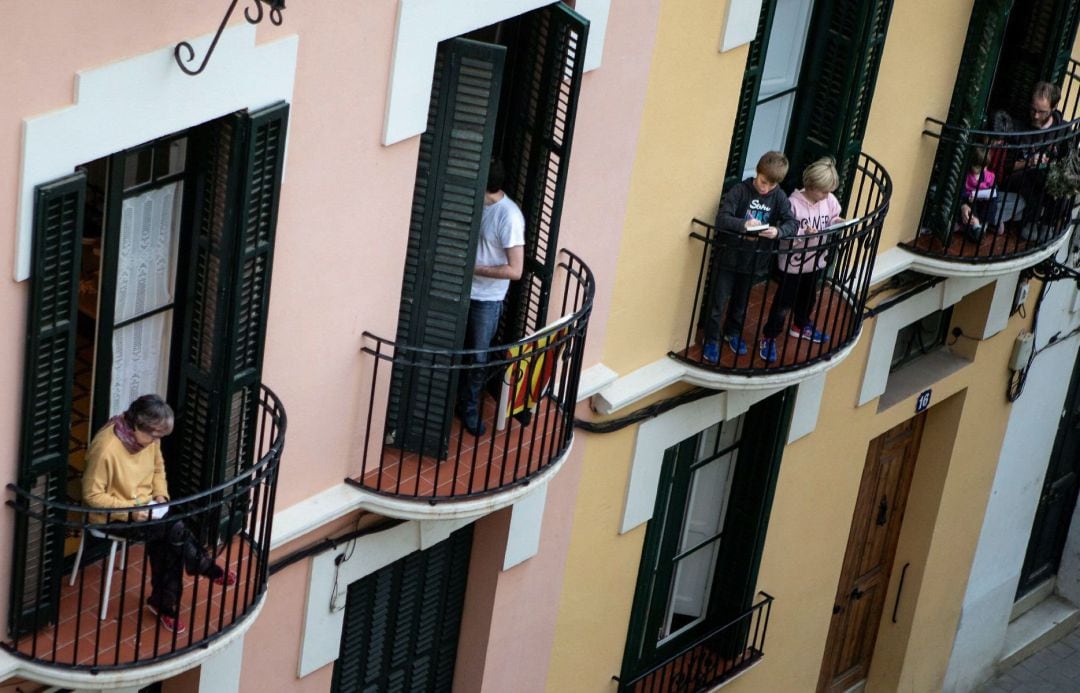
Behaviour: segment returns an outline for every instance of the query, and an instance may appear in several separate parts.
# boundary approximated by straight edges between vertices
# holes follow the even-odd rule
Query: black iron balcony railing
[[[958,262],[971,263],[1001,262],[1034,254],[1056,242],[1071,228],[1075,195],[1062,192],[1049,183],[1055,167],[1061,165],[1070,152],[1080,146],[1080,121],[1068,121],[1040,131],[1002,132],[957,127],[932,118],[927,122],[938,128],[923,130],[925,134],[939,139],[937,166],[928,189],[917,236],[901,246],[921,255]]]
[[[634,678],[619,685],[619,693],[693,693],[710,690],[750,667],[764,656],[764,646],[773,597],[761,591],[761,600],[736,619],[706,634],[677,654]]]
[[[892,187],[887,171],[874,159],[860,152],[843,211],[845,221],[818,232],[785,239],[762,239],[722,230],[696,218],[691,238],[702,242],[699,272],[684,347],[669,355],[702,368],[726,374],[761,375],[793,371],[829,359],[853,343],[858,336],[883,223],[888,210]],[[712,285],[718,273],[734,274],[751,287],[742,296],[734,289],[727,303],[714,310]],[[717,360],[706,359],[706,325],[712,313],[719,338]],[[741,325],[738,335],[745,344],[744,354],[736,351],[737,343],[723,339],[726,333],[735,331]]]
[[[498,492],[528,482],[563,456],[573,439],[573,420],[587,329],[595,290],[592,272],[579,257],[561,249],[553,284],[551,320],[541,329],[517,341],[483,350],[444,350],[410,347],[365,332],[363,352],[371,357],[362,470],[349,483],[364,490],[401,499],[419,499],[432,504]],[[469,432],[455,413],[459,384],[475,377],[483,382],[479,413],[480,435]]]
[[[966,128],[929,117],[923,134],[938,139],[938,148],[916,236],[900,245],[920,255],[952,262],[978,264],[1003,262],[1034,255],[1051,246],[1071,229],[1076,196],[1053,181],[1053,173],[1080,144],[1080,63],[1070,60],[1064,75],[1062,93],[1058,106],[1062,122],[1047,129],[1032,130],[1027,113],[1021,120],[990,114],[987,129]],[[993,128],[1010,122],[1014,124],[1011,131]]]
[[[131,531],[135,523],[127,521],[127,513],[148,508],[111,509],[125,520],[103,515],[102,509],[53,501],[12,484],[7,487],[15,496],[7,502],[27,526],[26,561],[48,567],[37,570],[35,583],[22,585],[23,598],[11,607],[23,612],[22,624],[2,646],[15,657],[65,669],[95,673],[140,667],[202,648],[239,625],[258,606],[267,586],[270,537],[278,472],[287,420],[281,403],[268,388],[261,388],[257,415],[253,464],[233,479],[191,496],[153,507],[169,512],[137,523],[141,534],[151,533],[153,527],[183,521],[192,532],[206,542],[217,563],[236,574],[234,584],[217,583],[202,575],[184,575],[178,619],[186,625],[184,633],[167,630],[147,606],[153,573],[144,544],[135,537],[121,543],[119,534]],[[74,550],[82,538],[88,546],[116,547],[111,558],[98,558],[92,547],[82,551],[70,575],[61,575],[63,556],[52,555],[56,548]]]

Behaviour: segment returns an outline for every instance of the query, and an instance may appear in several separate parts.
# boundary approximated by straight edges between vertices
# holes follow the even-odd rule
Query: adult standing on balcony
[[[183,570],[209,577],[217,584],[233,585],[237,575],[218,566],[181,520],[170,520],[166,514],[160,515],[151,508],[128,512],[129,508],[169,502],[169,496],[160,439],[173,431],[174,417],[171,407],[157,395],[143,395],[134,401],[125,412],[110,419],[93,438],[88,448],[86,468],[82,480],[83,501],[91,507],[105,509],[124,508],[122,512],[94,513],[89,518],[92,523],[110,523],[129,522],[131,527],[110,527],[105,531],[110,534],[144,542],[151,569],[152,590],[147,602],[148,608],[158,616],[163,628],[181,634],[187,628],[179,618]]]
[[[1053,226],[1058,216],[1059,200],[1049,199],[1045,190],[1048,165],[1061,154],[1058,145],[1052,142],[1053,134],[1042,134],[1038,131],[1051,131],[1064,122],[1063,115],[1057,108],[1061,93],[1060,88],[1048,82],[1037,82],[1033,88],[1029,112],[1029,122],[1034,134],[1027,135],[1021,141],[1024,145],[1012,167],[1013,171],[1005,185],[1006,191],[1018,193],[1024,202],[1023,225],[1019,234],[1026,240],[1041,240],[1053,230],[1043,225]]]
[[[467,431],[477,437],[486,431],[480,415],[480,403],[487,370],[483,365],[490,360],[489,348],[496,332],[510,281],[521,279],[524,262],[524,217],[518,205],[508,197],[502,189],[505,183],[505,170],[500,161],[493,161],[490,167],[485,193],[470,298],[470,305],[466,333],[466,349],[479,351],[471,356],[470,363],[478,367],[465,369],[460,389],[459,414]]]

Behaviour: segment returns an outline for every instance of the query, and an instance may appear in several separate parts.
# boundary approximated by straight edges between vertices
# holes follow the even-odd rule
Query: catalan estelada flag
[[[509,404],[506,410],[506,418],[534,409],[549,386],[559,357],[569,331],[567,326],[556,331],[510,348],[507,352],[507,358],[514,360],[507,368],[506,382],[510,390]]]

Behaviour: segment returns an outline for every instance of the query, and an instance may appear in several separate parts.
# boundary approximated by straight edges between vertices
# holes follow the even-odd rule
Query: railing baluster
[[[256,428],[253,444],[242,453],[249,459],[258,458],[253,464],[240,459],[241,472],[230,480],[189,497],[168,502],[169,514],[162,518],[149,518],[138,525],[148,530],[181,520],[197,526],[218,522],[229,534],[223,556],[226,570],[236,563],[238,575],[246,571],[245,585],[235,584],[231,620],[227,615],[227,586],[221,585],[220,604],[215,608],[213,583],[205,576],[195,576],[190,589],[184,587],[180,607],[189,627],[185,634],[169,633],[154,619],[152,649],[148,654],[150,633],[146,629],[147,579],[152,570],[146,548],[133,548],[142,539],[130,535],[116,558],[124,567],[109,573],[106,559],[98,558],[92,548],[85,549],[79,568],[82,572],[71,585],[66,575],[38,570],[32,632],[25,635],[18,630],[2,647],[16,657],[94,672],[113,670],[163,659],[197,648],[239,623],[238,614],[247,614],[264,594],[277,468],[281,458],[286,414],[275,396],[263,386],[254,423]],[[67,528],[80,529],[89,545],[92,528],[104,535],[132,530],[136,525],[108,516],[104,524],[90,522],[90,516],[104,511],[40,497],[11,483],[7,487],[16,497],[7,504],[26,519],[27,533],[36,537],[37,554],[27,560],[54,560],[43,552],[50,535],[61,541]],[[55,624],[44,623],[45,579],[61,579]],[[73,624],[73,643],[60,642],[60,623]],[[100,619],[101,607],[107,603],[115,610]],[[207,585],[205,609],[199,601],[204,581]],[[113,513],[128,513],[135,509],[117,508]],[[131,601],[137,597],[139,608],[131,609]],[[111,578],[110,590],[105,590],[105,582]],[[86,574],[97,569],[97,578]]]
[[[584,352],[583,345],[596,287],[590,270],[579,257],[563,249],[557,268],[566,275],[552,283],[563,291],[551,303],[560,304],[563,316],[559,321],[511,344],[490,346],[485,379],[497,378],[501,388],[532,390],[532,378],[548,376],[532,402],[526,393],[526,403],[535,408],[528,426],[514,420],[505,422],[509,427],[499,432],[500,416],[497,403],[488,402],[485,388],[480,419],[492,429],[476,439],[455,422],[449,429],[445,458],[433,453],[430,443],[446,433],[441,415],[436,419],[432,413],[450,410],[454,401],[440,403],[437,398],[445,396],[429,387],[407,395],[415,398],[416,416],[404,426],[409,428],[373,441],[375,409],[382,401],[389,401],[392,381],[380,382],[377,376],[383,360],[393,369],[408,369],[418,374],[412,380],[424,382],[466,380],[479,366],[465,362],[471,354],[468,350],[445,350],[398,345],[366,332],[361,352],[375,360],[372,371],[360,477],[346,480],[352,485],[376,494],[435,502],[490,493],[526,483],[564,455],[571,439],[573,415]],[[403,476],[405,458],[419,457],[415,484]],[[369,476],[368,455],[373,444],[381,458],[378,472]],[[430,491],[419,480],[429,474],[434,480]],[[396,474],[388,469],[387,460],[397,458]],[[509,383],[499,372],[509,372]],[[544,318],[535,315],[529,325]],[[420,445],[413,439],[419,431]],[[457,393],[444,393],[450,399]]]
[[[885,169],[865,153],[860,153],[843,215],[849,221],[837,228],[775,241],[760,240],[750,249],[745,236],[717,229],[705,221],[693,218],[691,239],[701,242],[701,253],[684,348],[668,355],[698,367],[719,373],[742,375],[771,374],[801,369],[827,359],[850,345],[860,332],[867,292],[860,290],[872,275],[877,247],[891,196],[892,183]],[[747,355],[739,356],[720,341],[720,360],[709,364],[697,350],[696,333],[707,312],[713,311],[710,295],[716,267],[708,258],[725,243],[757,260],[754,267],[781,265],[778,279],[756,277],[747,303],[742,335],[747,341]],[[783,270],[781,259],[810,258],[813,252],[824,254],[828,261],[823,278],[813,289],[814,293],[811,320],[819,331],[830,334],[830,340],[821,344],[790,335],[787,331],[795,319],[790,305],[775,340],[779,360],[769,363],[759,358],[758,349],[772,305],[781,295],[797,296],[801,275]],[[725,306],[719,306],[722,322],[727,311]]]

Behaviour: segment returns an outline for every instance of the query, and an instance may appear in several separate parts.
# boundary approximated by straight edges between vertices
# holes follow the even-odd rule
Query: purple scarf
[[[133,428],[129,427],[123,415],[113,416],[107,423],[114,423],[114,433],[121,441],[128,452],[132,454],[137,454],[146,447],[138,442],[135,437]]]

